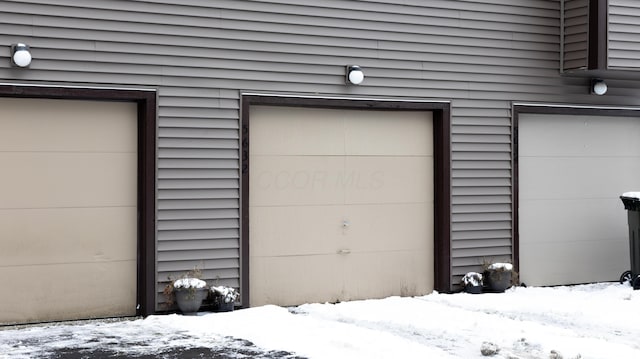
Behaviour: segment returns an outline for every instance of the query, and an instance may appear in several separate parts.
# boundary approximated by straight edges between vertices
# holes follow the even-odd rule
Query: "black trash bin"
[[[620,278],[620,283],[628,282],[632,285],[634,289],[640,289],[640,198],[633,196],[629,193],[625,193],[620,197],[628,214],[629,239],[630,247],[630,262],[631,266],[629,271],[625,271]],[[636,193],[640,196],[640,192]]]

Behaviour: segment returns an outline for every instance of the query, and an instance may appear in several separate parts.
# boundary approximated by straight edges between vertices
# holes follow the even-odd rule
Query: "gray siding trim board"
[[[589,27],[588,0],[561,0],[561,48],[561,67],[560,71],[586,69],[588,66]]]
[[[640,34],[640,24],[637,19],[640,15],[640,4],[634,1],[626,0],[609,0],[608,13],[608,69],[634,70],[637,71],[640,67],[640,40],[637,39]]]

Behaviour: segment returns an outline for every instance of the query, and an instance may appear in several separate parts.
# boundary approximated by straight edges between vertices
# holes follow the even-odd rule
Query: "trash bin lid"
[[[640,211],[640,192],[624,192],[620,198],[623,203],[626,210]]]

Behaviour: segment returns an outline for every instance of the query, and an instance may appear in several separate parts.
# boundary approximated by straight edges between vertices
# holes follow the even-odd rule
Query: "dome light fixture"
[[[348,65],[346,69],[346,80],[347,84],[349,84],[358,85],[362,83],[364,79],[364,73],[360,66],[354,65]]]
[[[25,68],[29,66],[31,62],[32,58],[29,46],[23,43],[19,43],[11,45],[11,61],[12,65],[23,68]]]
[[[606,93],[608,89],[607,85],[604,80],[598,79],[595,79],[591,80],[591,93],[600,96],[606,94]]]

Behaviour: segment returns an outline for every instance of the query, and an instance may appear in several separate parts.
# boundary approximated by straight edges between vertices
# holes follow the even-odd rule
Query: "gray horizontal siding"
[[[586,79],[562,77],[558,75],[560,43],[559,1],[538,0],[433,1],[407,0],[402,2],[341,0],[321,1],[115,1],[0,1],[0,45],[23,41],[31,44],[34,60],[29,70],[10,69],[8,62],[0,63],[0,79],[7,82],[65,83],[112,86],[146,86],[158,88],[158,200],[157,204],[158,272],[158,308],[162,310],[161,290],[168,277],[197,265],[204,270],[206,280],[239,286],[239,100],[241,91],[369,97],[396,97],[452,101],[452,267],[454,283],[468,269],[477,269],[485,257],[510,257],[512,232],[511,103],[517,101],[624,104],[638,104],[640,91],[634,82],[611,81],[608,96],[595,99],[586,95]],[[344,86],[344,65],[357,63],[365,69],[366,79],[361,87]],[[581,45],[581,24],[565,34],[576,35],[575,46]],[[8,56],[8,47],[0,47],[0,56]]]
[[[640,69],[640,3],[632,0],[609,0],[608,33],[608,67],[611,69],[627,69],[636,70]]]
[[[589,21],[588,17],[589,5],[589,0],[562,0],[564,3],[563,23],[564,27],[563,40],[563,70],[573,70],[586,69],[588,66],[588,51]]]

